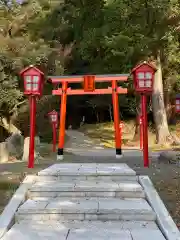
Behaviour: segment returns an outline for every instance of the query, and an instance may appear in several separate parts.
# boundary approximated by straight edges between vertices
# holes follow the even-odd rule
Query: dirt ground
[[[155,158],[151,160],[151,167],[147,169],[143,168],[143,161],[141,157],[125,157],[124,159],[118,160],[113,157],[86,157],[74,155],[69,153],[65,155],[64,162],[82,162],[113,163],[125,162],[131,167],[140,175],[148,175],[151,179],[160,195],[163,201],[177,225],[180,227],[180,167],[173,165],[160,163],[160,164],[157,163],[157,159]],[[21,162],[2,164],[0,164],[0,196],[1,194],[0,203],[0,211],[2,211],[4,207],[15,191],[21,182],[27,174],[35,174],[39,171],[46,168],[54,163],[57,163],[55,155],[51,154],[51,155],[44,159],[46,160],[41,160],[39,164],[36,163],[34,169],[27,169],[27,163]]]
[[[107,148],[114,148],[115,146],[114,131],[114,126],[113,122],[105,122],[107,123],[91,124],[86,124],[82,126],[79,130],[80,131],[91,138],[91,140],[100,140],[103,146]],[[123,122],[122,133],[122,146],[125,148],[134,147],[139,148],[140,146],[140,137],[136,136],[137,138],[135,141],[134,137],[136,126],[135,121],[133,120],[128,120],[130,121]],[[148,141],[149,149],[150,149],[154,151],[158,151],[168,149],[172,149],[170,148],[172,147],[167,144],[166,145],[162,145],[156,144],[156,136],[154,128],[151,126],[149,126],[148,131]],[[177,122],[176,125],[170,125],[169,128],[170,132],[174,135],[178,136],[180,139],[180,122]],[[180,146],[174,146],[174,148],[179,148]]]

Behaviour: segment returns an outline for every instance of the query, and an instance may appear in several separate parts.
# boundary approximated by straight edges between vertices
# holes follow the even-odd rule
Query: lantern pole
[[[57,160],[62,160],[63,158],[64,138],[65,140],[65,128],[66,112],[67,96],[67,87],[68,83],[65,81],[63,82],[62,83],[62,92],[61,99],[60,112],[60,116],[59,133],[59,142],[58,147]]]
[[[143,155],[144,163],[144,167],[149,167],[149,163],[148,148],[148,133],[147,116],[147,96],[145,94],[141,94],[142,110],[142,114],[143,136]]]
[[[140,148],[142,151],[143,147],[143,124],[142,109],[142,97],[140,94],[140,109],[139,120],[140,134]]]
[[[53,135],[53,152],[56,152],[56,123],[52,123]]]
[[[30,136],[29,153],[29,157],[28,168],[34,168],[34,157],[35,141],[35,129],[36,113],[36,96],[33,96],[33,95],[29,97],[30,107]]]
[[[122,143],[122,139],[120,127],[120,124],[119,109],[118,94],[117,89],[117,82],[116,80],[112,80],[112,100],[113,104],[114,120],[114,124],[115,136],[116,152],[116,158],[121,158],[122,156],[122,151],[121,147]]]
[[[143,127],[142,120],[143,122],[142,117],[142,112],[141,115],[139,117],[140,133],[140,148],[142,151],[143,147]]]

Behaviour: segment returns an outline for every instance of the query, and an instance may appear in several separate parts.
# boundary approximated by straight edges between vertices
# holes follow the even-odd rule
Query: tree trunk
[[[166,112],[167,118],[167,122],[170,123],[172,118],[174,117],[173,114],[173,107],[170,100],[170,94],[168,90],[165,90],[164,93],[164,100]]]
[[[100,123],[99,114],[98,110],[96,109],[95,111],[96,115],[97,123]]]
[[[112,110],[112,106],[113,105],[109,104],[109,109],[110,121],[112,122],[113,121]]]
[[[137,114],[136,120],[135,133],[134,131],[133,141],[139,141],[140,137],[140,127],[138,119],[140,117],[141,113],[141,99],[139,103],[137,103],[138,106],[136,110]]]
[[[8,122],[7,119],[2,117],[0,120],[0,124],[8,133],[12,134],[13,133],[17,133],[21,134],[21,132],[15,125],[10,122],[12,121]]]
[[[156,140],[158,144],[162,144],[163,145],[169,143],[172,139],[169,130],[167,121],[167,117],[165,108],[164,99],[163,89],[162,72],[161,61],[160,57],[160,53],[159,51],[157,58],[157,64],[156,62],[157,71],[155,75],[154,84],[154,86],[152,98],[152,102],[153,110],[154,120],[156,128]]]
[[[138,120],[138,118],[136,118],[136,123],[134,135],[133,137],[133,141],[136,142],[140,140],[140,126]]]

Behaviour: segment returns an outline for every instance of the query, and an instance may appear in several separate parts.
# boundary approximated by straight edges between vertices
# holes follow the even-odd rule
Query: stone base
[[[65,158],[64,157],[63,155],[57,155],[57,161],[61,161]]]

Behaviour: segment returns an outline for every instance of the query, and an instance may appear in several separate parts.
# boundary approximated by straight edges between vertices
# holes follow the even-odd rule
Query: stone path
[[[75,155],[89,157],[87,156],[94,157],[115,157],[116,153],[115,154],[115,149],[111,148],[105,148],[101,142],[101,141],[96,140],[96,141],[91,139],[83,133],[78,131],[79,130],[68,130],[67,129],[66,134],[69,138],[65,145],[65,151],[71,153]],[[123,156],[128,157],[142,157],[143,155],[142,151],[137,149],[127,149],[127,148],[123,150]],[[158,157],[160,153],[156,152],[151,152],[148,154],[152,157]]]
[[[73,151],[79,149],[89,149],[87,150],[91,149],[93,150],[102,149],[100,150],[104,149],[104,147],[100,140],[93,140],[91,139],[83,133],[77,130],[67,130],[66,133],[69,139],[65,144],[65,149],[68,151]]]
[[[55,240],[83,240],[88,239],[99,240],[103,239],[134,240],[157,240],[166,240],[156,223],[157,215],[146,199],[145,191],[139,182],[135,171],[130,168],[125,164],[71,163],[67,164],[55,164],[50,167],[39,172],[36,181],[30,189],[28,193],[27,200],[21,205],[16,213],[15,220],[15,224],[5,235],[2,239],[7,240],[17,239],[22,240],[50,239]]]

